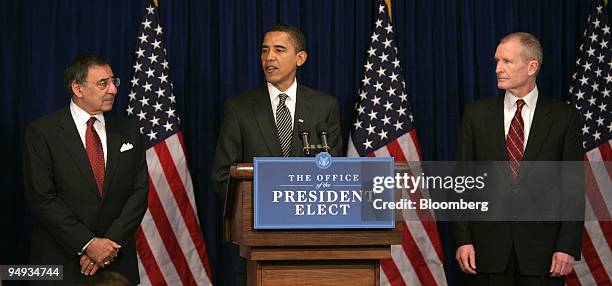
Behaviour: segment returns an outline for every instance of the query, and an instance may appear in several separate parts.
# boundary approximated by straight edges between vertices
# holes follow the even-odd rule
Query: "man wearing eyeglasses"
[[[30,123],[26,131],[24,154],[24,167],[25,189],[29,204],[34,216],[31,250],[31,264],[50,265],[63,265],[63,279],[60,284],[70,284],[84,281],[99,271],[115,271],[124,275],[134,284],[138,284],[139,280],[134,235],[146,211],[148,186],[145,154],[141,135],[135,122],[110,114],[120,81],[114,75],[108,62],[94,54],[84,54],[76,57],[64,72],[64,85],[71,95],[71,101],[66,107]]]

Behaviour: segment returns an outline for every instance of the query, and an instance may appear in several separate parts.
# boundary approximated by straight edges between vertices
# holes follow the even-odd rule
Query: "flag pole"
[[[389,21],[392,22],[392,18],[391,5],[391,0],[385,0],[385,3],[387,7],[388,17],[389,17]],[[603,1],[608,1],[606,0],[605,0]]]

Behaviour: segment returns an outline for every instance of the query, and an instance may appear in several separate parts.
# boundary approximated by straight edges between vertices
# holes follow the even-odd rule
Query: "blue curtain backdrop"
[[[179,112],[183,119],[183,128],[195,187],[197,204],[216,285],[230,285],[234,278],[230,271],[235,249],[223,243],[221,228],[222,205],[212,190],[209,177],[224,100],[263,82],[259,60],[259,45],[265,29],[274,23],[284,22],[299,26],[306,34],[309,59],[298,74],[301,82],[336,96],[340,103],[345,144],[353,116],[353,98],[359,86],[374,13],[374,2],[363,0],[328,1],[324,0],[285,1],[243,0],[177,1],[161,0],[161,18]],[[393,23],[400,56],[425,160],[452,160],[461,116],[465,104],[481,98],[497,94],[493,56],[497,41],[505,34],[514,31],[528,31],[540,38],[544,47],[544,62],[539,78],[540,91],[558,98],[566,94],[575,63],[576,47],[584,29],[591,1],[577,0],[462,0],[399,0],[393,2]],[[23,195],[21,160],[24,127],[30,121],[67,104],[69,99],[62,87],[62,70],[76,54],[92,51],[108,58],[116,75],[124,79],[113,111],[124,114],[132,69],[138,28],[147,1],[86,1],[0,0],[0,123],[2,156],[0,190],[0,264],[27,264],[31,217]],[[448,235],[448,225],[441,223],[440,230],[445,247],[447,276],[452,285],[461,284],[462,278],[457,272]]]

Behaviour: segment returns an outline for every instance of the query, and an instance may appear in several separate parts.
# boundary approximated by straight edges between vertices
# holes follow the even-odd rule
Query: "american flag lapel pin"
[[[304,120],[300,118],[298,118],[298,122],[300,123],[304,123]]]

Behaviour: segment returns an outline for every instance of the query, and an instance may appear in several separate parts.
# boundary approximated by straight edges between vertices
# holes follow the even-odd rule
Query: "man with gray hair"
[[[514,195],[538,193],[537,179],[520,167],[523,161],[582,161],[583,151],[579,142],[579,118],[576,110],[565,104],[542,95],[537,88],[536,79],[542,63],[542,48],[538,39],[529,33],[511,33],[501,40],[495,54],[497,83],[498,89],[505,91],[500,96],[487,98],[469,105],[464,112],[458,144],[457,161],[507,161],[500,176],[504,178],[502,187],[491,191]],[[471,221],[467,222],[455,222],[453,233],[457,249],[455,258],[462,271],[469,274],[469,285],[563,285],[565,276],[572,272],[574,261],[579,259],[582,231],[582,221]],[[578,198],[575,202],[578,213],[583,202]],[[501,202],[507,206],[512,202]]]

